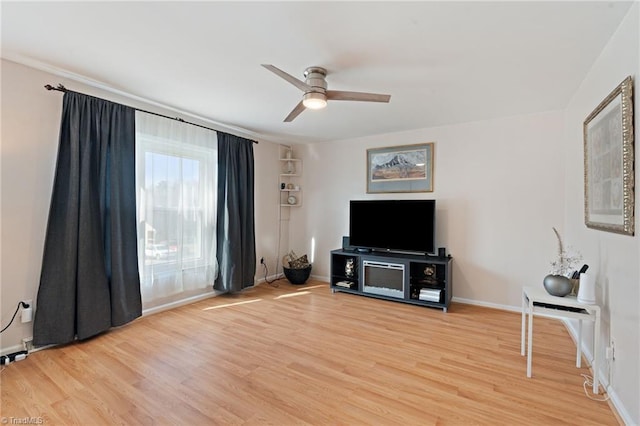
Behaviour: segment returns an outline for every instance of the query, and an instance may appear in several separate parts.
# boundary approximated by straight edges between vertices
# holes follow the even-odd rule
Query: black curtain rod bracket
[[[56,87],[51,86],[53,85],[48,84],[44,86],[48,91],[54,90],[56,91],[67,92],[67,90],[62,84],[58,84],[58,86]]]
[[[204,126],[199,124],[186,121],[184,119],[177,117],[170,117],[166,115],[153,112],[133,107],[133,109],[150,114],[178,121],[184,123],[196,126],[202,128],[218,132],[219,130]],[[62,84],[58,84],[57,88],[49,84],[48,84],[43,87],[49,91],[53,90],[67,93],[69,90],[65,88]],[[258,141],[252,140],[253,143],[258,144]]]

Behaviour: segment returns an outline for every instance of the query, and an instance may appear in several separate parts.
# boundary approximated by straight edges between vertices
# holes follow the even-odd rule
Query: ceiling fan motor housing
[[[306,84],[310,86],[314,89],[313,91],[324,93],[327,88],[327,84],[325,78],[327,73],[325,69],[321,67],[313,66],[307,68],[304,73],[306,80]]]

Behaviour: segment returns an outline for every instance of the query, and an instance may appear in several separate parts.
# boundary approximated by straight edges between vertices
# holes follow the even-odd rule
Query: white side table
[[[525,333],[527,337],[527,377],[531,378],[532,370],[533,316],[537,315],[560,319],[575,319],[579,320],[576,367],[581,368],[582,320],[594,321],[594,342],[592,367],[593,371],[593,393],[598,395],[598,361],[600,330],[600,307],[595,304],[586,304],[578,302],[575,296],[556,297],[549,294],[541,287],[523,287],[522,302],[521,355],[525,356]],[[526,317],[528,313],[528,331],[526,325]]]

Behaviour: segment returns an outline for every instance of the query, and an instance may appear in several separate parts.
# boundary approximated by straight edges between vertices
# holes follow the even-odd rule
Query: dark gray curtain
[[[238,292],[245,288],[253,285],[256,265],[254,205],[254,168],[253,141],[221,132],[217,132],[218,142],[218,171],[217,244],[216,255],[219,267],[218,277],[213,287],[217,290],[231,293]]]
[[[61,344],[93,336],[115,326],[120,326],[142,315],[137,253],[135,173],[135,109],[74,92],[66,92],[64,96],[57,164],[46,236],[33,336],[35,345]]]

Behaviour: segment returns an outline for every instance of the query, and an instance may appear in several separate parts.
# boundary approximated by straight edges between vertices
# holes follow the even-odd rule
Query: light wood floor
[[[575,369],[575,346],[561,321],[535,317],[533,378],[526,379],[526,359],[520,355],[520,314],[454,303],[448,312],[340,293],[332,294],[326,283],[309,282],[304,286],[294,286],[279,280],[277,289],[263,284],[240,295],[218,297],[143,318],[85,342],[35,352],[25,360],[8,366],[2,373],[1,416],[8,418],[41,417],[44,425],[154,424],[193,425],[226,424],[402,425],[461,424],[548,425],[552,424],[611,425],[619,424],[607,403],[589,400],[584,394],[582,373],[589,373],[588,368]]]

